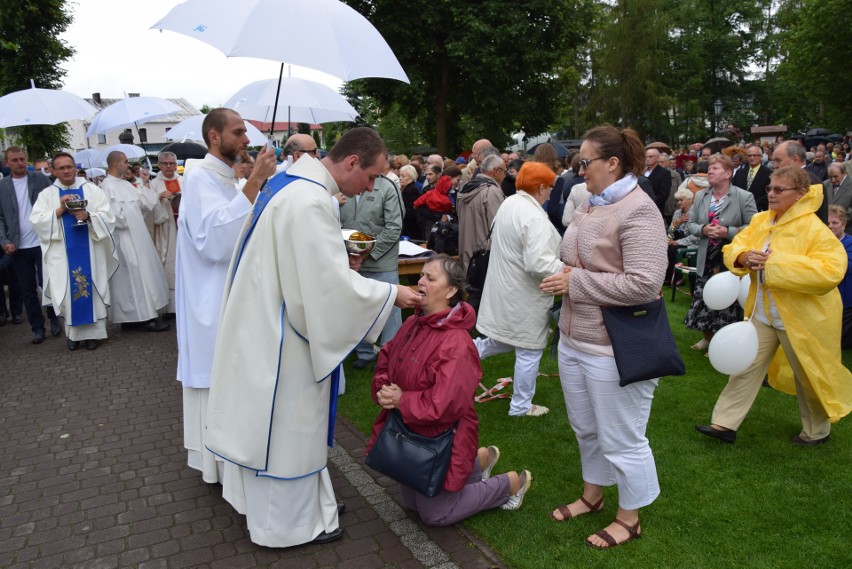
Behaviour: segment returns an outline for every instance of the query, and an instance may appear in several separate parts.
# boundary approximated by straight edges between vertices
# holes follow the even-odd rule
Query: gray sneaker
[[[489,452],[490,459],[485,469],[482,470],[482,481],[485,481],[490,478],[492,469],[496,464],[500,457],[500,451],[498,447],[494,446],[490,446],[486,448]]]
[[[520,508],[523,502],[525,495],[530,489],[532,481],[532,475],[530,471],[524,470],[520,476],[520,488],[518,492],[510,496],[507,502],[502,505],[502,509],[509,510],[516,510]]]

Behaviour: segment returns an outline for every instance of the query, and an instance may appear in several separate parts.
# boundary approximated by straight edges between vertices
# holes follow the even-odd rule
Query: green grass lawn
[[[528,468],[535,480],[521,510],[514,512],[495,510],[482,513],[465,522],[500,554],[511,568],[538,569],[547,567],[736,568],[852,568],[852,427],[848,418],[834,427],[828,444],[813,448],[794,447],[787,441],[801,429],[795,397],[763,388],[741,428],[735,445],[727,445],[696,433],[694,424],[708,423],[712,407],[728,378],[714,371],[706,357],[688,348],[701,334],[685,330],[682,321],[690,299],[680,294],[674,304],[667,301],[670,322],[687,368],[687,376],[662,379],[656,391],[648,432],[659,474],[662,495],[641,513],[643,539],[609,551],[596,551],[584,544],[585,537],[608,524],[618,508],[616,488],[606,490],[604,512],[558,524],[549,515],[556,505],[574,500],[581,494],[582,482],[576,440],[568,423],[558,377],[540,377],[534,402],[549,406],[552,412],[541,418],[508,418],[508,400],[496,400],[477,405],[480,422],[480,445],[497,444],[503,453],[496,472]],[[340,400],[340,411],[366,433],[378,411],[369,396],[370,373],[346,367],[347,393]],[[483,361],[484,382],[491,387],[497,378],[513,375],[513,356],[505,355]],[[558,365],[545,354],[541,372],[555,375]],[[852,350],[842,354],[847,368],[852,362]]]

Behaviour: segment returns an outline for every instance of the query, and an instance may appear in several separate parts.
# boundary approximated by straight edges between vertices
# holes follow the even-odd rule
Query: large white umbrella
[[[66,91],[36,88],[32,80],[31,88],[10,93],[0,98],[0,127],[4,127],[35,125],[53,125],[76,119],[83,119],[91,117],[97,112],[96,108],[78,96]]]
[[[84,169],[88,170],[88,169],[100,166],[100,157],[101,151],[94,149],[84,149],[86,150],[79,151],[74,154],[74,159],[76,164],[81,165]]]
[[[87,136],[92,136],[114,130],[137,126],[146,122],[167,116],[182,110],[179,106],[165,99],[158,97],[127,97],[101,110],[94,118],[87,131]]]
[[[98,167],[107,168],[107,158],[110,153],[114,151],[121,151],[130,160],[143,158],[147,158],[147,155],[144,149],[136,145],[124,144],[118,144],[109,147],[99,152],[99,153],[95,158],[91,159],[91,165],[94,167]]]
[[[298,65],[322,71],[346,81],[359,78],[376,77],[396,79],[408,83],[407,76],[387,43],[375,27],[361,14],[338,0],[242,0],[236,3],[229,0],[187,0],[174,8],[151,28],[174,31],[212,45],[230,57],[249,57],[274,60],[282,63],[279,78],[283,78],[284,63]],[[276,100],[271,121],[274,125],[278,104]]]
[[[203,141],[202,126],[205,115],[201,114],[190,117],[182,121],[170,129],[164,136],[164,139],[182,142],[187,140],[198,141]],[[246,133],[249,139],[249,146],[262,146],[268,141],[265,135],[248,121],[244,121],[246,128]]]
[[[297,65],[319,70],[344,80],[369,77],[379,77],[395,79],[409,83],[408,78],[386,41],[371,23],[358,12],[338,0],[240,0],[187,0],[174,8],[151,28],[169,30],[198,39],[215,47],[230,57],[253,57]]]
[[[309,80],[286,77],[281,79],[271,79],[256,81],[242,88],[223,105],[236,111],[245,118],[269,123],[274,114],[288,117],[288,122],[298,122],[314,124],[343,121],[354,121],[358,114],[345,98],[328,86]],[[277,109],[273,103],[277,100],[278,104]]]

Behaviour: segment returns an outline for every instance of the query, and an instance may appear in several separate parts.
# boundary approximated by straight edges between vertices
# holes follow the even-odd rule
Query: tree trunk
[[[448,126],[449,114],[447,104],[449,93],[449,60],[446,52],[441,51],[438,56],[438,66],[439,78],[435,95],[436,141],[437,150],[442,156],[446,156],[449,149],[448,130]]]

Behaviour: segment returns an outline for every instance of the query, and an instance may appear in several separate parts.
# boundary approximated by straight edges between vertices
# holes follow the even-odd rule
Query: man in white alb
[[[274,177],[260,195],[237,245],[226,283],[220,326],[221,331],[237,331],[217,338],[208,412],[208,448],[224,459],[241,466],[246,502],[247,523],[253,543],[268,547],[287,547],[309,542],[324,543],[342,537],[335,497],[327,467],[327,445],[331,443],[340,364],[361,340],[375,341],[393,307],[415,307],[420,297],[409,288],[364,278],[357,273],[361,259],[347,256],[331,196],[340,191],[349,198],[371,190],[384,165],[386,149],[379,135],[367,127],[346,132],[322,161],[306,155],[286,171]]]
[[[275,159],[273,150],[265,149],[258,154],[256,167],[242,191],[237,191],[233,164],[238,154],[246,149],[248,142],[245,125],[239,114],[229,109],[217,108],[206,114],[201,131],[209,151],[204,159],[188,161],[179,209],[176,263],[176,313],[178,348],[177,379],[183,383],[184,444],[188,451],[188,466],[201,471],[203,479],[209,483],[223,482],[223,495],[239,512],[243,508],[240,489],[228,483],[224,466],[205,446],[207,404],[222,294],[229,263],[240,232],[263,183],[274,171]],[[239,327],[224,330],[228,338],[244,328]]]
[[[147,323],[147,330],[158,332],[167,330],[171,327],[163,321],[159,313],[169,302],[168,284],[163,266],[160,261],[144,219],[139,189],[124,179],[130,167],[126,155],[119,151],[112,151],[107,158],[107,175],[100,187],[110,201],[110,207],[115,219],[113,235],[120,264],[111,281],[112,297],[110,317],[113,322],[128,325],[136,323]]]
[[[161,262],[163,264],[170,291],[170,298],[169,303],[163,311],[168,314],[175,314],[175,265],[177,230],[172,208],[174,199],[179,198],[182,188],[182,177],[176,173],[178,164],[176,155],[172,152],[165,151],[158,154],[158,162],[159,172],[156,177],[152,178],[150,184],[152,193],[156,195],[158,202],[153,209],[152,221],[153,227],[152,238]]]

